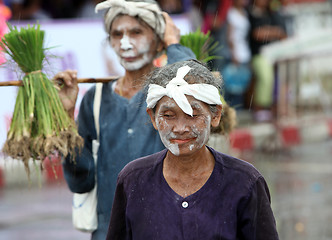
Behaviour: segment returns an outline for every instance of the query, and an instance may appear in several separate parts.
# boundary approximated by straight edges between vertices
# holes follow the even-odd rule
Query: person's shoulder
[[[230,7],[232,8],[229,8],[227,15],[233,15],[237,13],[237,11],[234,7]]]
[[[96,89],[96,84],[93,84],[93,85],[89,87],[86,91],[86,92],[83,97],[82,101],[93,102],[94,97]],[[113,79],[107,82],[102,83],[102,97],[105,94],[111,94],[112,90],[112,87],[113,83],[117,81],[119,79]]]
[[[94,84],[93,86],[89,87],[86,91],[86,92],[83,97],[83,100],[89,99],[89,101],[92,97],[93,98],[95,91],[96,88]]]
[[[168,59],[167,60],[167,64],[171,64],[177,62],[189,60],[194,59],[196,59],[196,57],[192,50],[189,48],[180,44],[181,43],[176,43],[178,44],[172,44],[168,46],[166,50]]]
[[[165,156],[167,151],[166,149],[162,150],[162,151],[146,156],[136,159],[130,162],[120,171],[119,175],[119,179],[123,180],[129,177],[134,175],[136,176],[141,175],[141,174],[150,170],[158,164],[160,164]]]
[[[237,175],[241,175],[246,178],[249,178],[253,180],[257,179],[261,177],[262,177],[261,173],[250,163],[235,157],[217,151],[212,148],[210,148],[215,157],[217,163],[221,165],[223,169],[227,170],[227,171]]]

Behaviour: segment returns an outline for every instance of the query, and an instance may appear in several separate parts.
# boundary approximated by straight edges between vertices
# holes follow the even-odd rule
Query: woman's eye
[[[115,31],[111,33],[111,37],[114,38],[118,38],[122,37],[122,33],[117,31]]]
[[[162,116],[166,118],[171,118],[175,116],[175,114],[166,112],[167,113],[163,113]]]
[[[142,31],[140,30],[134,30],[133,32],[132,30],[132,35],[138,35],[142,34]]]
[[[194,111],[192,117],[199,117],[201,114]]]

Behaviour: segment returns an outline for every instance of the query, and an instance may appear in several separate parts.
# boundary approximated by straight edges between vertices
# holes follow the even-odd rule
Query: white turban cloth
[[[107,0],[98,4],[97,4],[95,8],[95,12],[98,12],[99,10],[110,9],[106,14],[105,19],[105,23],[106,31],[109,32],[112,23],[114,19],[117,15],[122,14],[128,15],[134,17],[138,17],[148,24],[157,34],[161,38],[159,39],[164,39],[165,25],[165,20],[163,16],[162,17],[162,12],[158,5],[153,3],[143,2],[133,2],[122,0]]]
[[[185,95],[190,95],[199,100],[208,104],[222,105],[221,98],[219,91],[215,86],[208,84],[189,84],[183,79],[185,75],[189,72],[191,68],[186,65],[178,69],[176,77],[171,80],[166,86],[166,88],[156,84],[150,84],[149,86],[147,98],[146,100],[148,108],[154,108],[157,103],[163,96],[167,96],[173,99],[180,108],[187,114],[191,116],[193,115],[193,110]]]

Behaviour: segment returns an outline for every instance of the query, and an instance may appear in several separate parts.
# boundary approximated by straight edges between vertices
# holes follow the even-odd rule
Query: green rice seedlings
[[[180,40],[180,44],[189,48],[193,51],[197,59],[197,60],[201,61],[205,63],[211,60],[217,59],[221,58],[221,56],[215,55],[217,51],[220,47],[219,42],[215,41],[213,37],[211,36],[210,35],[210,31],[205,34],[198,28],[195,32],[190,32],[186,34],[181,36]]]
[[[18,65],[24,76],[22,80],[23,86],[19,87],[11,123],[3,149],[3,153],[15,159],[22,160],[29,175],[29,169],[28,162],[30,159],[43,161],[47,157],[53,154],[58,153],[65,157],[69,154],[75,157],[75,153],[83,147],[83,139],[79,136],[75,122],[69,117],[62,104],[57,91],[53,84],[42,70],[45,59],[44,37],[45,33],[38,24],[32,26],[28,25],[26,28],[19,28],[9,25],[9,31],[1,40],[0,45],[5,53]]]

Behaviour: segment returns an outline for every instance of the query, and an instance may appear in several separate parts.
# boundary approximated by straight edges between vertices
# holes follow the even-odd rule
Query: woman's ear
[[[150,117],[152,123],[155,129],[158,130],[155,119],[155,114],[151,108],[147,108],[147,110],[146,110],[148,114]]]
[[[221,119],[222,109],[222,105],[217,105],[217,112],[213,113],[213,115],[211,121],[211,126],[214,127],[218,127],[219,124]]]

